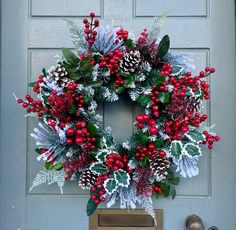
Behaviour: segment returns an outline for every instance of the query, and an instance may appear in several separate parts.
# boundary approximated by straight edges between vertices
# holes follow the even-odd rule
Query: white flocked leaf
[[[118,186],[116,180],[112,178],[107,178],[109,179],[105,180],[104,185],[104,187],[107,193],[110,195],[114,192],[115,192]]]
[[[199,157],[197,156],[201,155],[201,150],[199,146],[191,143],[189,143],[185,145],[184,148],[185,153],[190,156],[195,157]]]
[[[198,143],[196,144],[200,143],[205,140],[205,138],[203,134],[201,134],[203,133],[197,130],[192,130],[185,134],[185,135],[188,139],[192,141]]]
[[[124,187],[128,187],[128,186],[130,183],[130,175],[128,173],[121,169],[117,170],[114,174],[115,180],[116,180],[118,185]]]
[[[107,172],[108,170],[108,169],[103,163],[97,162],[95,163],[94,163],[90,166],[90,170],[95,174],[97,175],[101,175]]]
[[[104,162],[106,158],[106,157],[108,154],[108,152],[106,151],[102,151],[100,152],[96,155],[96,159],[101,162]]]
[[[172,72],[171,75],[173,76],[177,76],[181,74],[183,72],[184,68],[182,66],[176,65],[172,65],[171,68],[172,68]]]
[[[172,141],[171,144],[170,148],[171,156],[177,160],[180,160],[182,156],[183,152],[184,154],[183,149],[183,145],[181,141]]]

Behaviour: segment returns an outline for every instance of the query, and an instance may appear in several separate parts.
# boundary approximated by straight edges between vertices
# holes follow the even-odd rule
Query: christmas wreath
[[[75,51],[63,48],[63,56],[57,64],[47,70],[43,70],[37,81],[29,84],[37,95],[37,100],[30,95],[26,95],[25,99],[16,98],[18,103],[22,105],[27,111],[27,116],[33,116],[39,119],[38,126],[31,135],[36,140],[38,160],[43,160],[46,171],[40,171],[33,182],[31,189],[43,183],[57,183],[61,191],[65,182],[69,180],[75,180],[81,188],[90,190],[90,198],[87,205],[87,214],[91,215],[100,203],[106,201],[109,208],[120,200],[120,208],[134,208],[138,205],[146,210],[149,214],[155,218],[152,206],[152,197],[175,197],[176,193],[175,187],[179,182],[177,174],[183,177],[192,177],[198,175],[198,159],[202,155],[201,146],[207,143],[209,149],[213,149],[213,142],[219,141],[219,137],[203,124],[207,119],[207,114],[200,114],[203,100],[209,100],[209,85],[204,79],[215,72],[214,68],[207,67],[196,76],[192,76],[190,71],[192,64],[189,55],[175,55],[169,51],[170,43],[168,34],[160,39],[160,29],[164,16],[157,17],[150,30],[144,29],[136,41],[134,35],[121,27],[100,27],[94,13],[90,13],[90,20],[83,19],[84,28],[79,27],[71,21],[67,21],[74,38]],[[136,114],[136,132],[122,144],[116,143],[109,127],[103,127],[102,118],[97,109],[98,105],[105,101],[113,102],[119,99],[119,95],[127,91],[132,101],[140,105],[143,109],[143,114]]]

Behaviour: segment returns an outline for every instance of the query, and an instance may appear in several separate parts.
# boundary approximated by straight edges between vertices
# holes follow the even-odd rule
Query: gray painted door
[[[236,203],[235,192],[236,188],[235,119],[235,58],[234,1],[211,0],[165,0],[161,1],[151,0],[50,0],[2,0],[1,73],[1,144],[0,167],[0,230],[46,230],[55,229],[88,230],[88,219],[85,213],[86,202],[88,195],[82,191],[78,192],[76,184],[71,183],[66,186],[64,195],[60,195],[58,189],[53,186],[43,186],[29,192],[29,187],[37,171],[41,169],[41,164],[36,161],[33,149],[34,141],[28,136],[35,123],[23,117],[24,111],[18,108],[12,95],[13,90],[19,97],[25,94],[27,82],[34,80],[38,75],[46,62],[46,68],[54,63],[54,54],[60,54],[60,47],[73,47],[63,17],[77,17],[81,18],[92,10],[101,17],[102,23],[109,23],[115,25],[123,25],[129,29],[133,29],[136,35],[145,27],[150,26],[154,16],[172,8],[162,34],[170,33],[172,49],[176,52],[189,52],[194,54],[194,58],[199,70],[207,65],[212,65],[216,67],[218,73],[210,81],[212,93],[212,102],[206,106],[212,124],[217,123],[216,130],[222,137],[222,141],[213,152],[206,151],[200,163],[200,175],[192,180],[183,180],[178,189],[177,198],[173,201],[166,199],[155,202],[155,207],[164,210],[164,230],[185,229],[184,220],[187,215],[194,213],[201,216],[207,227],[215,225],[222,230],[231,230],[236,228]],[[124,99],[113,105],[104,105],[105,123],[111,125],[119,142],[132,132],[131,124],[135,109]]]

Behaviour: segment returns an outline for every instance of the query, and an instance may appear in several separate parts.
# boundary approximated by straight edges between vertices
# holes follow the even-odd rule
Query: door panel
[[[204,155],[200,160],[200,175],[193,179],[182,179],[180,184],[177,188],[177,196],[175,200],[163,199],[154,202],[156,208],[164,209],[164,230],[184,229],[184,220],[187,215],[195,213],[201,216],[207,227],[214,225],[223,230],[234,229],[236,222],[233,216],[236,211],[234,191],[236,187],[236,170],[234,166],[236,159],[234,152],[235,147],[235,105],[232,101],[235,97],[235,63],[234,4],[233,0],[225,2],[218,0],[211,1],[207,0],[180,0],[177,5],[173,0],[163,1],[147,0],[144,5],[142,0],[128,0],[124,1],[106,0],[95,1],[76,0],[39,1],[33,0],[2,0],[1,83],[1,144],[0,167],[0,229],[36,230],[43,229],[54,229],[63,230],[69,228],[74,229],[88,230],[88,220],[85,211],[88,194],[84,191],[79,190],[75,181],[66,185],[64,189],[64,195],[60,195],[57,186],[51,185],[40,186],[29,192],[30,187],[37,172],[42,169],[41,162],[37,162],[34,150],[34,140],[29,136],[38,121],[24,118],[24,111],[17,106],[12,95],[13,90],[19,97],[25,94],[27,83],[35,80],[41,71],[42,67],[48,68],[56,62],[54,55],[61,55],[61,47],[73,47],[68,28],[63,18],[67,17],[71,18],[78,17],[81,24],[81,19],[91,11],[95,11],[100,17],[102,24],[121,25],[134,32],[137,37],[142,29],[151,26],[154,16],[171,9],[162,32],[163,35],[168,33],[171,38],[171,45],[173,52],[179,53],[184,52],[192,54],[196,67],[195,74],[206,66],[211,65],[215,66],[217,70],[214,78],[210,80],[213,101],[205,106],[210,119],[209,125],[217,123],[216,130],[222,137],[222,141],[211,153],[204,148]],[[112,127],[116,140],[120,143],[134,131],[132,125],[136,113],[140,112],[138,107],[133,106],[124,95],[120,101],[111,104],[105,103],[101,111],[104,116],[104,125]],[[228,216],[224,215],[221,210],[227,210]]]

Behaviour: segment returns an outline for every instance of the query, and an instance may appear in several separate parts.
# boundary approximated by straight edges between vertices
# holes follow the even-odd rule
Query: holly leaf
[[[172,141],[171,144],[170,148],[171,152],[171,156],[176,159],[179,160],[181,159],[183,152],[183,145],[181,141]]]
[[[174,186],[170,186],[169,189],[169,193],[172,198],[172,200],[175,198],[176,194],[176,190]]]
[[[48,76],[47,75],[45,67],[44,69],[43,67],[42,72],[44,77]]]
[[[164,146],[164,140],[160,139],[157,140],[152,143],[156,146],[154,147],[158,148]]]
[[[79,60],[77,56],[69,49],[67,48],[62,48],[62,52],[64,57],[69,65],[75,67],[78,65]]]
[[[106,159],[106,155],[107,157],[108,153],[104,151],[101,151],[103,152],[99,152],[96,156],[96,159],[101,162],[104,162]]]
[[[116,171],[115,170],[114,176],[116,181],[118,185],[124,187],[128,187],[128,186],[130,183],[130,175],[128,173],[121,169],[120,169]]]
[[[171,75],[173,76],[177,76],[181,74],[184,69],[182,66],[176,65],[172,65],[171,67],[172,71]]]
[[[124,42],[125,45],[129,48],[133,47],[133,40],[131,39],[125,39]]]
[[[42,148],[37,148],[35,149],[36,153],[41,154]]]
[[[94,201],[90,198],[87,203],[86,212],[87,212],[87,216],[88,216],[92,215],[95,211],[97,209],[98,205],[94,203]]]
[[[80,70],[81,74],[85,77],[88,77],[92,71],[93,67],[93,65],[91,63],[92,58],[93,57],[90,56],[86,57],[82,59],[81,59],[79,64],[80,66]]]
[[[149,141],[148,138],[148,134],[144,132],[139,132],[138,135],[140,142],[142,145],[146,145]]]
[[[144,93],[142,94],[138,97],[137,102],[139,102],[142,107],[143,105],[143,107],[147,105],[151,100],[150,96],[149,95],[145,95]]]
[[[205,140],[205,138],[203,134],[201,134],[203,133],[197,130],[192,130],[188,132],[184,135],[188,138],[188,139],[192,141],[197,143],[198,144]]]
[[[104,181],[104,187],[107,193],[110,195],[116,191],[117,187],[118,187],[117,182],[116,180],[112,178],[108,178],[108,179]]]
[[[162,190],[162,194],[163,193],[165,197],[168,197],[170,193],[170,185],[169,185],[165,183],[161,183],[160,186]]]
[[[35,86],[37,82],[35,81],[36,82],[32,82],[28,83],[29,88],[30,87],[34,87]]]
[[[186,145],[185,143],[184,150],[186,153],[187,154],[193,157],[195,157],[201,155],[202,152],[201,151],[200,147],[197,145],[191,143],[187,143]]]
[[[168,179],[168,181],[169,183],[174,185],[178,185],[180,180],[179,177],[173,177],[175,178]]]
[[[162,83],[166,81],[166,77],[162,75],[159,74],[157,78],[153,79],[153,84],[156,85],[157,89],[158,88],[162,85]]]
[[[90,166],[90,169],[93,173],[97,175],[101,175],[107,172],[108,172],[108,168],[102,163],[98,162],[94,163]]]
[[[89,123],[87,127],[87,128],[89,132],[92,137],[96,137],[97,135],[97,130],[96,126],[92,123]]]
[[[160,92],[158,95],[159,100],[160,98],[161,103],[165,104],[169,102],[170,98],[170,94],[167,92]]]
[[[125,89],[126,88],[125,85],[121,85],[119,88],[115,88],[115,92],[119,94],[123,92]]]
[[[148,159],[149,158],[145,157],[144,160],[140,161],[142,160],[139,161],[139,165],[143,168],[147,165]]]
[[[52,163],[50,162],[46,162],[44,165],[45,169],[48,170],[52,170],[54,167]]]
[[[77,106],[74,104],[73,103],[70,109],[70,113],[72,114],[75,114],[77,110]]]
[[[170,47],[170,40],[168,35],[165,35],[160,42],[158,46],[158,50],[157,57],[159,58],[163,58],[167,53]]]

